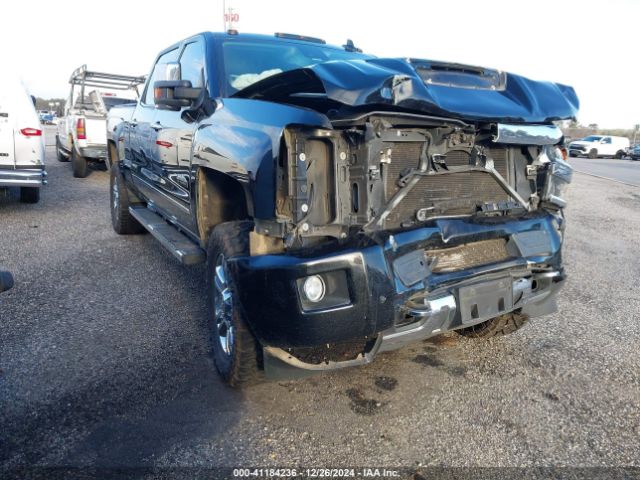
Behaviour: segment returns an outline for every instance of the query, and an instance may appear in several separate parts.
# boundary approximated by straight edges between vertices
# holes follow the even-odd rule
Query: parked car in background
[[[40,187],[46,183],[45,158],[45,153],[43,132],[33,100],[19,80],[4,75],[0,76],[0,188],[20,187],[20,201],[27,203],[38,203],[40,196]]]
[[[40,122],[47,125],[51,125],[55,124],[56,117],[54,113],[52,112],[51,112],[44,111],[39,113]]]
[[[569,155],[574,157],[585,156],[592,159],[608,156],[620,159],[625,155],[630,143],[628,138],[622,137],[599,135],[590,135],[580,140],[569,143]]]
[[[630,147],[628,151],[628,155],[631,159],[636,160],[640,160],[640,144],[636,144],[631,147]]]
[[[85,65],[72,73],[70,80],[71,87],[64,111],[64,118],[59,121],[56,138],[57,159],[62,162],[71,160],[73,175],[78,178],[84,178],[88,173],[89,163],[96,163],[103,162],[107,155],[106,119],[108,110],[114,105],[134,101],[138,94],[137,87],[144,82],[144,77],[138,77],[89,71]],[[90,86],[95,89],[89,91]]]
[[[373,57],[362,53],[349,42],[341,49],[314,38],[286,34],[264,35],[202,33],[168,47],[159,53],[143,94],[135,106],[121,108],[113,136],[110,206],[114,230],[121,235],[149,230],[183,265],[207,262],[208,321],[214,362],[223,379],[232,386],[248,382],[263,369],[267,376],[298,375],[370,363],[376,354],[452,330],[475,339],[516,332],[530,318],[555,312],[555,298],[565,278],[561,252],[564,227],[565,190],[573,175],[559,148],[563,133],[547,118],[575,118],[579,101],[571,86],[539,82],[492,69],[418,59]]]

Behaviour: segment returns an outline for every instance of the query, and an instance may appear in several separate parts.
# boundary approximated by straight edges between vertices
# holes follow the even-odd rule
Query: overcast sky
[[[465,63],[497,68],[541,80],[550,80],[574,86],[581,101],[579,121],[611,128],[630,128],[640,122],[640,62],[637,57],[640,41],[640,0],[579,1],[567,0],[496,1],[452,0],[405,1],[353,0],[226,0],[240,15],[238,31],[271,34],[277,31],[317,36],[341,46],[348,37],[366,52],[381,56],[401,57],[408,56]],[[0,57],[7,68],[14,68],[34,95],[43,97],[66,96],[68,79],[72,70],[86,63],[90,69],[126,74],[147,74],[157,52],[172,43],[199,31],[222,31],[222,0],[184,0],[180,2],[116,0],[102,1],[34,0],[9,2],[4,5],[0,33]]]

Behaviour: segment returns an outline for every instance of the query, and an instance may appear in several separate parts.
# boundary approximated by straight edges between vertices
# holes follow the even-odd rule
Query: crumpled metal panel
[[[573,87],[556,83],[531,80],[515,74],[505,74],[504,85],[494,89],[462,88],[461,86],[426,83],[416,69],[416,65],[429,64],[426,60],[383,58],[330,61],[274,75],[237,92],[234,96],[241,98],[253,98],[278,102],[287,102],[298,93],[326,93],[327,98],[354,107],[371,106],[376,108],[386,105],[411,111],[472,121],[495,121],[514,123],[547,123],[555,120],[575,118],[579,107],[579,101]]]
[[[430,268],[433,273],[439,273],[452,272],[506,260],[512,258],[507,249],[507,241],[504,239],[492,239],[469,243],[453,247],[442,249],[426,250],[427,257],[430,262]]]

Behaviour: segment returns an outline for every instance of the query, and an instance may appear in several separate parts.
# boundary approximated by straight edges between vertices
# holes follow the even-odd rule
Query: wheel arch
[[[207,246],[212,229],[219,224],[231,221],[250,219],[253,215],[253,207],[251,194],[247,186],[225,173],[201,166],[196,172],[195,187],[196,219],[201,246]]]
[[[113,158],[117,163],[118,159],[118,155],[116,143],[113,140],[109,139],[107,141],[107,155],[105,159],[106,164],[108,169],[110,169],[114,163]]]

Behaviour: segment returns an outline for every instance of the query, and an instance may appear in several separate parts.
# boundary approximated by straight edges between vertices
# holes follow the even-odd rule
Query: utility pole
[[[224,31],[235,30],[235,25],[233,24],[239,22],[239,15],[232,6],[227,7],[227,1],[223,0],[223,11]],[[231,3],[231,0],[228,1]]]

